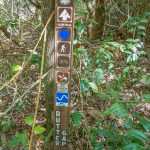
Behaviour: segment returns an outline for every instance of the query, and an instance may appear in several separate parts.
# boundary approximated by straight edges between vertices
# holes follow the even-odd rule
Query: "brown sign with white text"
[[[55,8],[55,89],[54,110],[54,115],[55,119],[54,124],[54,135],[53,150],[69,150],[68,145],[69,145],[68,141],[68,137],[69,117],[70,97],[71,82],[70,75],[71,77],[72,55],[73,40],[74,22],[74,4],[75,0],[55,0],[56,7]]]

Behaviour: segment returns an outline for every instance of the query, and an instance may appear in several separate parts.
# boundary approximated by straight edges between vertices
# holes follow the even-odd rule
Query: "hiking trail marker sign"
[[[71,82],[70,76],[71,74],[72,57],[73,41],[74,21],[74,6],[75,0],[55,0],[55,56],[54,61],[55,59],[54,67],[55,71],[54,72],[55,82],[55,86],[54,113],[54,135],[53,150],[69,150],[68,145],[68,137],[69,117],[70,96]]]

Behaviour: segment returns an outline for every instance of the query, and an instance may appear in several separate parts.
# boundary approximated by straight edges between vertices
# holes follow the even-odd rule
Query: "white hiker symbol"
[[[62,18],[63,21],[67,21],[69,18],[69,21],[71,17],[70,16],[66,9],[65,8],[61,14],[60,14],[59,18]]]
[[[65,45],[64,43],[61,47],[61,52],[63,52],[64,53],[66,49]]]

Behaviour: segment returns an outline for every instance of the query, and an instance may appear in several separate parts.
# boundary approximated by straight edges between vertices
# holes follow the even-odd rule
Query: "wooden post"
[[[70,96],[71,82],[70,84],[71,80],[70,78],[71,74],[72,56],[73,42],[74,32],[73,34],[74,28],[74,1],[76,0],[55,0],[55,62],[54,66],[55,88],[54,112],[54,135],[53,150],[69,150],[68,143],[68,137],[69,117]]]

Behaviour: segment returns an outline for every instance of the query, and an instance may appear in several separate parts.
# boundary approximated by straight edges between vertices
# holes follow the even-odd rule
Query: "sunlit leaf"
[[[25,123],[31,126],[33,122],[33,117],[31,116],[27,116],[29,117],[26,117],[24,121],[25,121]]]
[[[89,85],[96,94],[98,92],[98,88],[96,84],[94,82],[90,82]]]
[[[145,16],[149,16],[150,14],[150,12],[144,12],[143,15]]]
[[[12,67],[12,71],[15,72],[16,72],[22,69],[23,68],[19,65],[13,65]]]
[[[148,21],[148,19],[144,18],[140,19],[140,22],[143,23],[147,23]]]
[[[130,33],[135,32],[135,28],[132,28],[128,29],[128,32],[132,32]]]
[[[34,134],[40,134],[46,131],[46,128],[43,127],[39,125],[35,127]]]

